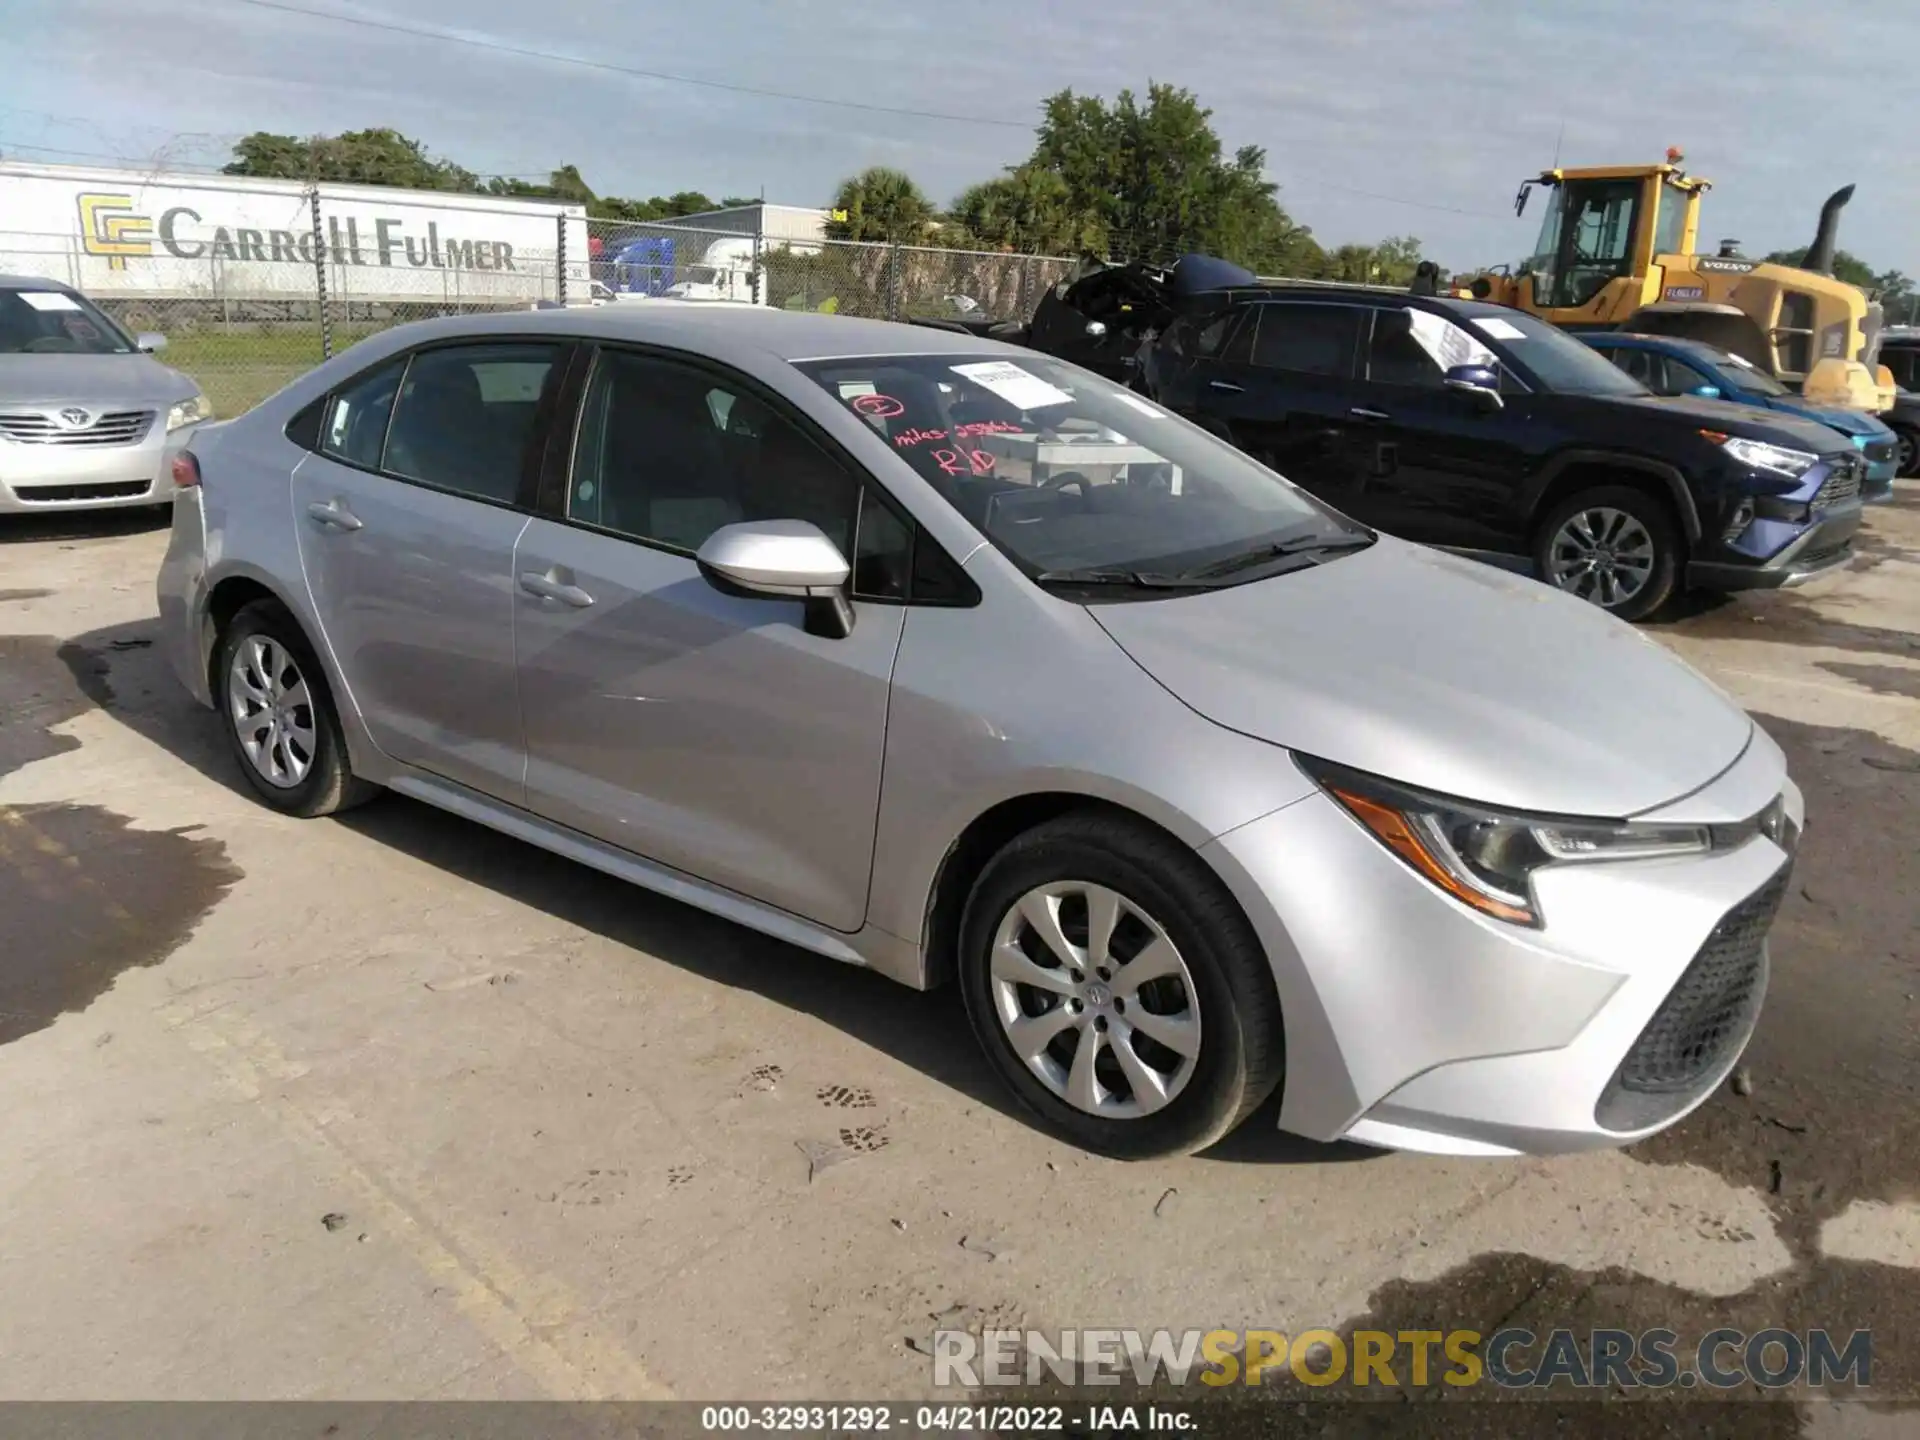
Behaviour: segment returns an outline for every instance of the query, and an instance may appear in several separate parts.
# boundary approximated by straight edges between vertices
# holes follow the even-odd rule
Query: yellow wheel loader
[[[1895,390],[1892,373],[1878,364],[1882,306],[1831,274],[1839,212],[1854,193],[1851,184],[1832,194],[1824,206],[1802,269],[1740,257],[1732,240],[1710,255],[1698,254],[1700,202],[1711,182],[1684,173],[1678,151],[1669,151],[1667,164],[1554,169],[1524,182],[1516,198],[1515,213],[1521,215],[1535,186],[1547,190],[1548,205],[1533,256],[1517,265],[1454,280],[1454,289],[1527,311],[1569,330],[1619,330],[1683,336],[1704,341],[1743,357],[1817,404],[1877,412],[1892,407]]]

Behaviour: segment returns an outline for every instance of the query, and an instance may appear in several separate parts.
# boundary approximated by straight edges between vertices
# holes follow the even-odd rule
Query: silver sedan
[[[242,418],[204,431],[181,462],[171,544],[158,582],[165,642],[181,682],[219,715],[241,771],[263,802],[295,816],[323,816],[390,788],[829,957],[923,988],[954,981],[991,1067],[1043,1123],[1078,1145],[1125,1157],[1192,1151],[1219,1139],[1278,1090],[1278,1125],[1308,1137],[1465,1155],[1618,1146],[1673,1123],[1721,1083],[1754,1030],[1767,980],[1766,936],[1789,873],[1803,806],[1774,742],[1684,663],[1594,608],[1542,586],[1368,531],[1138,394],[1040,355],[937,330],[753,309],[638,305],[429,321],[366,340]]]
[[[159,335],[130,336],[77,291],[51,280],[0,275],[0,514],[149,505],[171,501],[171,460],[211,412],[196,383],[152,358],[166,343]]]

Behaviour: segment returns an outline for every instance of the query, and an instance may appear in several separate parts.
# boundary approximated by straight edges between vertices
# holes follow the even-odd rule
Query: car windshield
[[[1740,388],[1769,396],[1783,396],[1792,394],[1790,390],[1744,357],[1709,346],[1700,346],[1700,353]]]
[[[129,354],[135,348],[122,330],[87,301],[64,291],[51,289],[0,289],[0,354]]]
[[[1237,580],[1259,578],[1264,558],[1285,562],[1321,547],[1329,554],[1364,543],[1370,534],[1223,442],[1112,383],[1039,355],[958,354],[814,360],[797,367],[860,417],[988,539],[1027,573],[1046,582],[1166,581],[1225,566]]]
[[[1598,351],[1570,337],[1558,328],[1523,312],[1509,310],[1498,315],[1470,315],[1467,321],[1500,348],[1504,357],[1540,388],[1550,392],[1605,396],[1644,396],[1651,393],[1642,383],[1625,373]]]

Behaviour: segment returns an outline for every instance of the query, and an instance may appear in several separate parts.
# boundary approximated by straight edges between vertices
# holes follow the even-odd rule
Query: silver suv
[[[152,358],[167,342],[159,335],[130,336],[76,290],[51,280],[0,275],[0,513],[147,505],[171,500],[170,461],[212,411],[194,382]]]
[[[164,643],[186,688],[217,709],[242,775],[269,806],[320,816],[390,788],[827,956],[924,988],[954,978],[991,1066],[1044,1123],[1083,1146],[1130,1157],[1205,1147],[1279,1089],[1279,1125],[1313,1138],[1473,1155],[1620,1145],[1665,1126],[1700,1102],[1733,1066],[1755,1025],[1766,983],[1765,936],[1787,881],[1803,808],[1777,746],[1736,706],[1661,647],[1571,595],[1368,531],[1196,427],[1088,371],[961,333],[754,309],[640,304],[423,322],[372,338],[191,447],[158,588]]]

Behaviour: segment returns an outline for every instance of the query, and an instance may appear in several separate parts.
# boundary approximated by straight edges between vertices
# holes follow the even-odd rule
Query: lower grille
[[[58,418],[69,412],[0,414],[0,436],[18,443],[98,447],[136,444],[147,436],[155,416],[154,410],[107,412],[91,418],[89,412],[79,411],[75,418],[86,423],[77,425]]]
[[[1816,508],[1822,508],[1856,498],[1860,491],[1862,466],[1850,459],[1843,463],[1836,462],[1830,474],[1822,483],[1811,504]]]
[[[1658,1123],[1693,1104],[1750,1036],[1764,997],[1767,975],[1766,937],[1786,893],[1792,868],[1790,861],[1766,885],[1723,917],[1627,1054],[1596,1107],[1595,1121],[1605,1129],[1625,1132]]]
[[[24,504],[69,502],[79,500],[124,498],[148,493],[152,486],[150,479],[133,481],[22,486],[14,491],[16,499]]]

